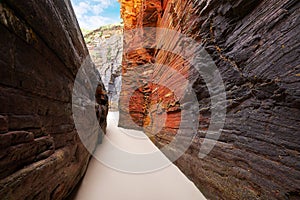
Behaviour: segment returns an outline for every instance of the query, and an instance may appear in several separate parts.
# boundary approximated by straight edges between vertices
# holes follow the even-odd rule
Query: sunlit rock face
[[[101,76],[103,82],[108,93],[109,101],[109,106],[110,110],[118,110],[118,105],[121,88],[121,82],[122,78],[121,73],[123,49],[123,25],[119,24],[120,25],[110,25],[102,27],[87,34],[84,37],[92,59],[96,66]]]
[[[121,1],[121,15],[123,19],[124,27],[124,51],[122,65],[122,87],[120,101],[120,116],[119,125],[123,127],[142,129],[145,120],[150,98],[149,97],[151,89],[148,81],[153,71],[151,63],[154,63],[154,57],[155,49],[143,48],[143,44],[147,44],[149,39],[149,45],[156,38],[151,35],[146,35],[136,34],[135,31],[132,32],[131,30],[137,30],[146,26],[156,27],[158,19],[160,15],[161,8],[160,1],[147,2],[143,2],[139,0],[133,0],[129,1]],[[132,120],[128,113],[133,116]],[[130,103],[130,101],[134,102],[136,103]]]
[[[84,174],[90,157],[89,153],[79,139],[72,116],[72,94],[74,81],[78,70],[83,65],[87,66],[86,73],[94,74],[93,80],[95,91],[91,94],[96,100],[97,104],[91,107],[96,113],[101,126],[104,131],[106,124],[107,102],[103,85],[91,61],[72,8],[69,1],[43,1],[39,0],[27,1],[8,1],[0,1],[0,128],[0,199],[64,199],[72,190]],[[86,141],[91,149],[95,148],[99,135],[86,133]],[[82,81],[80,87],[84,90],[91,86]],[[84,112],[83,108],[79,106],[76,111]],[[89,123],[89,119],[84,118],[83,123]]]
[[[299,49],[299,2],[283,0],[279,1],[271,0],[195,1],[188,0],[168,1],[156,1],[152,0],[138,1],[121,1],[124,24],[124,31],[130,33],[124,36],[123,74],[119,125],[128,128],[144,129],[151,137],[154,143],[160,147],[165,146],[171,142],[177,134],[180,124],[183,106],[172,89],[150,82],[158,76],[163,84],[171,79],[169,70],[159,64],[163,64],[177,71],[192,84],[199,103],[199,128],[189,148],[175,163],[199,188],[209,199],[297,199],[300,195],[300,169],[299,162],[300,140],[299,136],[300,96],[300,73],[298,53]],[[182,33],[200,43],[210,55],[221,74],[226,91],[226,120],[221,135],[214,148],[204,159],[200,159],[198,155],[211,120],[211,105],[210,96],[204,80],[184,59],[173,53],[155,49],[144,48],[145,44],[152,42],[157,39],[153,35],[131,34],[128,30],[144,27],[153,27],[166,28]],[[167,38],[164,45],[177,46],[178,38]],[[179,89],[184,89],[185,85],[175,81],[169,85]]]

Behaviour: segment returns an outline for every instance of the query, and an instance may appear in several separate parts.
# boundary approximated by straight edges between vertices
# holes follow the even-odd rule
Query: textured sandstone
[[[122,16],[124,20],[124,30],[148,26],[154,26],[166,28],[178,31],[191,37],[203,45],[215,62],[220,72],[226,88],[227,102],[227,109],[226,122],[216,146],[210,154],[202,160],[197,156],[211,118],[210,107],[210,97],[203,79],[193,71],[191,67],[177,56],[167,52],[160,51],[152,52],[148,49],[141,49],[137,52],[124,53],[123,59],[123,82],[120,102],[125,102],[127,98],[133,99],[129,105],[120,106],[120,126],[131,128],[136,128],[128,116],[132,118],[134,122],[147,131],[154,129],[149,124],[163,119],[163,115],[149,117],[152,105],[161,102],[161,106],[167,115],[167,120],[162,130],[151,139],[160,147],[170,143],[177,131],[181,111],[176,98],[169,94],[168,88],[145,84],[133,94],[126,92],[136,81],[149,80],[147,76],[139,76],[141,80],[134,80],[128,75],[133,69],[138,72],[149,71],[155,76],[163,77],[163,81],[168,81],[168,71],[161,71],[161,67],[144,67],[149,62],[163,63],[174,69],[179,71],[190,80],[197,95],[200,107],[199,130],[189,149],[176,163],[180,168],[199,188],[209,199],[298,199],[300,195],[300,148],[299,132],[300,100],[299,57],[299,2],[295,0],[268,0],[260,1],[256,0],[210,1],[203,0],[195,1],[190,0],[164,1],[146,0],[142,1],[122,1]],[[148,40],[138,40],[134,35],[124,39],[124,47],[135,48],[144,44]],[[170,45],[176,45],[177,39],[166,41]],[[177,82],[173,82],[178,88],[183,87]],[[138,68],[143,63],[143,69]]]
[[[88,152],[81,142],[77,134],[72,117],[72,92],[75,76],[82,63],[89,55],[73,11],[70,2],[57,0],[51,1],[38,0],[28,1],[5,0],[0,2],[0,112],[0,199],[62,199],[66,197],[79,181],[85,172],[90,156]],[[107,99],[104,92],[98,94],[103,100],[97,100],[98,108],[97,115],[103,129],[105,129],[107,108]],[[95,147],[98,138],[90,141],[91,146]],[[88,60],[85,63],[93,68],[92,62]],[[99,81],[99,87],[102,91],[103,85]]]
[[[146,26],[156,27],[157,21],[160,17],[161,8],[160,1],[149,2],[145,1],[145,2],[138,0],[128,0],[126,1],[121,1],[121,14],[124,24],[124,49],[122,65],[122,85],[120,97],[120,115],[119,126],[131,128],[134,127],[138,129],[143,127],[147,114],[147,107],[150,93],[149,92],[151,87],[147,82],[153,71],[152,66],[147,64],[155,62],[153,59],[155,51],[152,49],[141,48],[141,43],[147,43],[147,40],[156,39],[151,35],[137,35],[129,31],[132,29],[137,29]],[[140,81],[135,79],[137,74],[142,83],[141,83],[139,88],[136,88],[136,84],[132,84],[132,82]],[[133,117],[134,124],[129,120],[130,116],[135,116]],[[146,80],[145,84],[142,80]],[[135,91],[132,93],[127,91]]]
[[[6,116],[2,116],[1,114],[0,119],[0,132],[7,132],[8,130],[8,124],[7,117]]]

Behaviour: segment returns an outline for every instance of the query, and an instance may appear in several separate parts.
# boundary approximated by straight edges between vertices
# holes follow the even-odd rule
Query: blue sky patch
[[[117,23],[121,22],[120,15],[120,5],[118,1],[116,0],[71,0],[72,4],[78,20],[80,27],[85,29],[92,30],[93,30],[105,25]]]

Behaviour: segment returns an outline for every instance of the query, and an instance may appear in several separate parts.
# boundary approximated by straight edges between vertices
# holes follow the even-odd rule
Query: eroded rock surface
[[[97,115],[101,126],[105,130],[107,107],[107,98],[102,84],[91,61],[71,5],[69,1],[62,1],[58,0],[50,1],[37,0],[29,1],[16,1],[9,0],[0,2],[0,113],[0,199],[62,199],[66,197],[79,181],[84,174],[90,157],[89,153],[82,144],[76,131],[72,117],[72,93],[74,80],[78,70],[83,63],[90,67],[90,73],[95,75],[95,85],[98,89],[96,93],[97,103]],[[91,135],[89,140],[92,149],[96,145],[98,135]],[[83,83],[82,87],[89,87]]]
[[[99,72],[104,85],[108,93],[109,101],[109,110],[118,110],[118,106],[120,93],[121,89],[121,83],[122,79],[121,74],[121,67],[123,51],[123,24],[117,24],[115,25],[110,25],[102,27],[89,33],[84,36],[89,51],[92,59],[96,66]]]
[[[299,1],[287,0],[244,0],[222,1],[214,0],[210,1],[202,0],[196,1],[188,0],[168,1],[144,0],[122,0],[122,16],[124,20],[124,30],[147,27],[160,27],[177,31],[192,38],[201,44],[213,59],[223,79],[227,95],[226,120],[221,136],[212,152],[203,159],[199,158],[198,153],[211,120],[211,112],[210,97],[204,81],[185,60],[170,52],[143,48],[144,44],[156,38],[139,34],[134,34],[124,38],[123,76],[119,125],[123,127],[143,129],[148,132],[154,129],[153,121],[163,121],[166,115],[167,119],[159,133],[152,137],[153,141],[160,147],[170,143],[176,134],[179,126],[182,106],[169,88],[149,83],[150,78],[160,77],[162,82],[168,82],[170,72],[159,66],[152,63],[162,63],[180,72],[192,84],[197,96],[199,104],[199,129],[188,151],[176,161],[177,166],[191,179],[208,198],[213,199],[298,199],[300,195],[300,145],[299,134],[300,98],[299,37],[300,33],[299,22]],[[173,38],[165,41],[165,45],[177,46],[178,38]],[[176,88],[184,88],[183,84],[174,81]],[[139,73],[138,79],[133,79],[132,73]],[[151,112],[160,113],[152,117]]]

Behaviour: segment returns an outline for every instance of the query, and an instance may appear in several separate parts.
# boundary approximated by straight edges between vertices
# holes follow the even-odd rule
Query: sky
[[[93,30],[98,28],[101,26],[121,22],[120,15],[120,5],[118,1],[116,0],[71,0],[72,4],[73,7],[79,23],[80,27],[89,30]]]

